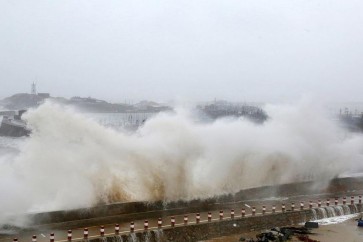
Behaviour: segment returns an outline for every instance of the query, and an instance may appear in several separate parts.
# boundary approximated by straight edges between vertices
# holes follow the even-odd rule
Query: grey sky
[[[263,1],[253,0],[112,0],[43,0],[0,0],[0,98],[19,92],[29,92],[31,81],[38,80],[38,92],[49,92],[54,96],[92,96],[114,101],[149,99],[164,101],[173,99],[200,100],[219,98],[242,101],[288,101],[306,94],[315,95],[331,101],[362,101],[363,80],[363,0],[267,0]]]

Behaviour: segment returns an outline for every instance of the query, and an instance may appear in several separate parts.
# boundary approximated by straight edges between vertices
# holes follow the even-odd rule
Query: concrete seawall
[[[342,178],[332,180],[329,185],[322,188],[316,187],[316,182],[309,182],[271,186],[247,189],[239,192],[233,195],[225,195],[203,200],[183,201],[171,202],[166,204],[160,201],[150,203],[144,202],[133,202],[105,205],[101,205],[90,208],[62,211],[46,212],[26,215],[32,222],[33,226],[57,224],[58,229],[64,223],[66,227],[72,226],[73,222],[79,226],[83,226],[83,224],[79,224],[82,219],[88,226],[103,223],[108,223],[117,222],[149,217],[159,217],[163,215],[182,214],[189,212],[195,212],[213,210],[215,209],[228,208],[228,206],[223,206],[220,204],[231,202],[265,198],[272,196],[280,197],[287,196],[293,196],[313,194],[334,194],[334,196],[349,195],[349,191],[363,190],[363,177],[358,178]]]
[[[273,213],[262,215],[234,218],[236,219],[226,219],[218,221],[206,222],[196,224],[192,224],[184,226],[168,227],[160,229],[154,229],[115,236],[116,235],[94,238],[87,240],[90,242],[137,242],[167,242],[178,242],[197,241],[229,235],[272,228],[272,227],[296,225],[308,221],[316,219],[316,211],[319,210],[326,209],[326,207],[294,211],[290,211],[283,213]],[[355,205],[345,205],[345,210],[349,210],[349,213],[355,213],[362,212],[363,208],[362,204],[357,204]],[[342,206],[330,206],[330,209],[342,210]]]

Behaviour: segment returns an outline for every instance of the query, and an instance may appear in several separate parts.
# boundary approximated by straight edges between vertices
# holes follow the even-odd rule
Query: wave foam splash
[[[319,223],[319,225],[329,225],[342,223],[348,220],[350,220],[359,216],[359,214],[350,214],[352,215],[348,215],[333,217],[327,218],[316,220],[313,221]]]
[[[162,113],[147,121],[145,125],[134,134],[124,134],[107,128],[70,110],[51,103],[46,103],[34,110],[29,111],[25,117],[33,130],[31,137],[22,145],[20,154],[10,161],[0,157],[1,173],[0,192],[5,199],[1,199],[0,212],[4,214],[17,212],[67,209],[91,206],[101,202],[106,203],[142,200],[146,201],[203,198],[257,186],[300,181],[313,178],[327,181],[341,173],[356,167],[362,158],[363,136],[349,134],[324,115],[322,111],[309,103],[303,102],[294,106],[267,106],[266,110],[270,118],[261,126],[242,119],[223,119],[210,124],[204,124],[193,121],[191,114],[184,110],[178,110],[174,113]]]

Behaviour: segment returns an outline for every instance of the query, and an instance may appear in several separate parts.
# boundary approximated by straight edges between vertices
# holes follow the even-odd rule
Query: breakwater
[[[178,214],[192,213],[204,211],[217,210],[231,207],[230,204],[245,201],[258,200],[270,197],[288,197],[305,195],[316,195],[322,197],[322,193],[327,197],[340,197],[354,195],[355,192],[363,189],[363,177],[357,178],[341,178],[332,180],[329,185],[322,188],[315,186],[316,182],[308,182],[271,186],[267,186],[256,188],[246,189],[235,194],[230,194],[202,200],[182,201],[170,202],[166,203],[162,201],[150,202],[130,202],[96,206],[91,208],[87,208],[63,211],[58,211],[30,214],[26,215],[28,220],[32,221],[32,227],[38,227],[44,225],[48,227],[52,225],[56,228],[64,228],[76,226],[90,226],[109,223],[125,222],[137,219],[175,215]]]
[[[149,224],[149,220],[144,221],[143,227],[139,224],[132,222],[129,223],[129,228],[125,230],[125,223],[120,231],[120,225],[117,223],[113,229],[109,224],[107,229],[104,225],[99,226],[99,233],[90,234],[88,228],[83,228],[83,236],[72,236],[72,230],[68,230],[68,234],[64,232],[51,233],[48,241],[53,242],[70,241],[97,242],[136,242],[197,241],[234,234],[239,234],[252,231],[258,231],[274,227],[295,225],[306,222],[326,218],[359,213],[363,211],[362,196],[351,196],[350,199],[345,196],[341,198],[336,197],[333,199],[329,198],[320,199],[315,202],[311,200],[307,203],[301,202],[297,207],[294,202],[287,204],[283,203],[270,206],[263,205],[261,209],[254,206],[247,210],[244,207],[239,210],[231,209],[230,211],[220,210],[213,218],[210,212],[201,217],[201,213],[191,214],[185,214],[182,218],[177,221],[174,216],[163,217]],[[37,237],[33,235],[33,242],[37,242]],[[65,235],[69,236],[67,240],[62,239]]]
[[[89,239],[89,242],[137,242],[135,241],[142,242],[147,241],[152,242],[177,241],[198,241],[222,236],[266,229],[274,227],[292,225],[296,225],[307,221],[311,221],[324,218],[339,216],[362,212],[362,204],[351,204],[347,205],[338,205],[314,208],[310,209],[275,213],[262,214],[254,216],[229,218],[215,221],[205,221],[201,223],[197,223],[172,227],[154,228],[141,231],[137,231],[128,234],[107,236]]]

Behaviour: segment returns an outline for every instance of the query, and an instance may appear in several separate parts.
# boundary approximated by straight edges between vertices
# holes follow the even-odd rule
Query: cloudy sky
[[[154,0],[65,0],[61,1],[39,0],[0,0],[0,98],[19,92],[29,92],[31,82],[37,80],[38,92],[49,92],[54,96],[92,96],[112,101],[151,99],[161,101],[181,99],[198,101],[219,98],[242,101],[290,101],[304,95],[311,95],[331,101],[362,101],[363,79],[363,1],[359,0]]]

